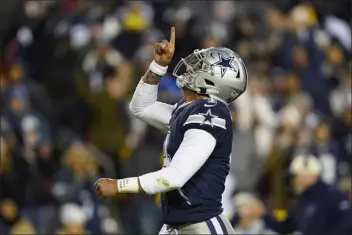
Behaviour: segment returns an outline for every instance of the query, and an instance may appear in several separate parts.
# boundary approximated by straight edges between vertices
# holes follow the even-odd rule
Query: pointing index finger
[[[171,27],[170,34],[170,44],[175,45],[175,27]]]

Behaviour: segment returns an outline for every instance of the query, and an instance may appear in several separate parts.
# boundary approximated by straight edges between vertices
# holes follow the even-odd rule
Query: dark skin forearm
[[[161,78],[162,77],[154,73],[149,69],[145,74],[142,79],[143,82],[148,84],[155,85],[159,84]]]

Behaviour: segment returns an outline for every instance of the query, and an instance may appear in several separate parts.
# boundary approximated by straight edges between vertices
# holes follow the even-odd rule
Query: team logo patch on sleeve
[[[221,128],[226,129],[226,120],[217,116],[212,114],[211,111],[211,109],[208,109],[206,113],[204,113],[194,114],[189,116],[184,124],[184,126],[188,124],[193,124],[208,125],[212,127],[216,126],[217,127]]]

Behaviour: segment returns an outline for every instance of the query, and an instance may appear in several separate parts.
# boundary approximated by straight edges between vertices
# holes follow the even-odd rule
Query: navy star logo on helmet
[[[231,57],[227,58],[223,56],[221,55],[223,54],[219,54],[220,60],[212,65],[213,66],[217,66],[221,67],[221,76],[223,77],[227,70],[228,69],[232,70],[232,71],[236,72],[236,68],[234,67],[232,63],[234,59],[234,57]]]

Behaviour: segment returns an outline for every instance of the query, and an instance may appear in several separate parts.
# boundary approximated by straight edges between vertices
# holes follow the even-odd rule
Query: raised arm
[[[166,73],[168,66],[173,56],[175,48],[175,28],[171,27],[170,42],[164,40],[160,43],[155,43],[154,57],[154,61],[150,65],[149,69],[143,77],[139,83],[136,88],[132,99],[129,106],[131,113],[142,120],[151,125],[157,128],[162,130],[166,130],[170,120],[173,107],[174,106],[163,103],[157,101],[158,85],[162,76]]]
[[[158,84],[160,80],[160,76],[154,73],[150,70],[148,70],[139,83],[136,88],[129,106],[131,113],[138,118],[151,125],[161,130],[166,130],[170,119],[173,106],[168,104],[157,101],[158,88]]]

